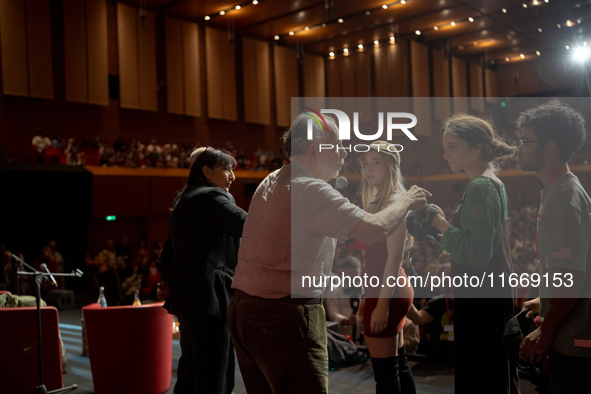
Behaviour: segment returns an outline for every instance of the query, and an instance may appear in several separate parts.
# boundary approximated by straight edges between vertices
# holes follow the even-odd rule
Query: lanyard
[[[540,220],[542,219],[542,212],[541,214],[542,207],[544,203],[546,195],[552,185],[557,178],[566,173],[569,170],[568,163],[565,167],[559,170],[554,174],[549,183],[543,196],[542,197],[540,206],[537,217],[539,221]],[[536,230],[536,250],[538,262],[540,259],[538,241],[538,234]]]

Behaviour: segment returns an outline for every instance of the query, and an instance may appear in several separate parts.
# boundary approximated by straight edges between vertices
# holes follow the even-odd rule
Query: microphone
[[[340,176],[336,178],[335,183],[334,189],[338,190],[341,189],[342,189],[348,186],[348,182],[347,178],[343,177],[344,176]]]
[[[58,287],[58,285],[54,277],[53,277],[48,269],[46,264],[44,263],[43,262],[40,266],[41,270],[44,271],[49,274],[49,278],[51,279],[51,283],[55,286]]]

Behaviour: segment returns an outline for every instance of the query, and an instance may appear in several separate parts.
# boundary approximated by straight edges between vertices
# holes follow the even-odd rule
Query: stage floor
[[[64,386],[78,384],[78,389],[72,393],[81,394],[94,393],[91,369],[88,357],[82,356],[81,310],[76,308],[59,311],[60,330],[67,352],[68,372],[64,377]],[[454,385],[454,371],[452,367],[425,361],[419,357],[411,357],[410,365],[414,373],[418,394],[452,394]],[[329,394],[375,394],[375,385],[371,363],[369,363],[329,372]],[[530,394],[551,393],[547,388],[537,386],[522,375],[520,386],[522,394]],[[176,378],[178,363],[181,353],[179,339],[173,341],[173,375],[170,388],[165,393],[172,394]],[[235,385],[234,394],[246,394],[240,371],[236,362]]]

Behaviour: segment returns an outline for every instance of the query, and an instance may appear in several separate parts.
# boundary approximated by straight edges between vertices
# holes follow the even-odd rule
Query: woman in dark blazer
[[[170,220],[170,234],[158,264],[162,278],[158,288],[166,286],[169,294],[165,306],[169,312],[177,316],[180,323],[182,353],[179,363],[174,393],[201,393],[222,394],[231,393],[234,385],[234,352],[226,321],[226,309],[233,292],[231,286],[246,212],[231,202],[228,192],[234,177],[235,159],[226,151],[208,148],[199,155],[192,166],[186,185],[175,199]]]

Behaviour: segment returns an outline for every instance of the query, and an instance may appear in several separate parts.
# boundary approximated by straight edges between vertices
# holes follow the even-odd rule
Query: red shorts
[[[372,313],[377,305],[379,298],[366,298],[364,306],[363,317],[364,333],[366,337],[375,338],[389,338],[393,337],[403,329],[406,321],[405,317],[411,307],[413,299],[414,292],[410,284],[406,287],[402,288],[397,288],[394,295],[390,300],[388,322],[386,329],[376,334],[372,334],[370,325]],[[402,269],[400,275],[407,276]]]

